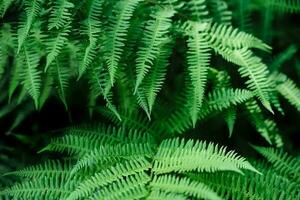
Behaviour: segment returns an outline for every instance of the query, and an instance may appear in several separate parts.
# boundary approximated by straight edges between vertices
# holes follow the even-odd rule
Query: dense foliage
[[[0,87],[2,92],[0,96],[0,116],[4,138],[0,154],[6,164],[0,163],[0,171],[5,175],[0,180],[2,188],[0,195],[5,199],[210,199],[300,199],[300,158],[285,152],[296,154],[300,151],[294,134],[299,130],[300,94],[299,83],[300,77],[300,63],[298,50],[300,42],[298,21],[300,10],[300,0],[87,0],[1,0],[0,5]],[[47,153],[37,156],[27,149],[35,151],[43,145],[47,145],[40,152]],[[23,168],[23,163],[35,165]],[[238,151],[228,150],[225,145]],[[267,161],[259,158],[260,153]],[[41,160],[43,164],[35,164]]]

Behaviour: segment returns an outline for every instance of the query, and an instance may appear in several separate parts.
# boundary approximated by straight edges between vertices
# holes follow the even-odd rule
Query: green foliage
[[[235,174],[226,173],[212,174],[189,174],[189,177],[194,180],[207,182],[220,196],[224,196],[225,199],[264,199],[299,199],[299,193],[300,189],[299,184],[299,159],[289,155],[282,150],[272,148],[260,147],[253,147],[268,160],[270,164],[262,163],[258,163],[254,165],[262,174],[255,174],[246,172],[244,176],[239,176]]]
[[[0,199],[154,199],[255,199],[300,199],[300,186],[299,157],[290,156],[287,152],[298,153],[296,132],[299,128],[300,96],[299,82],[300,77],[299,42],[297,23],[300,9],[299,0],[101,0],[1,0],[0,8],[0,127],[4,140],[0,147],[0,189]],[[45,143],[49,144],[39,151],[43,155],[41,164],[35,164],[40,158],[36,155],[26,158],[26,151],[31,152]],[[81,123],[89,124],[93,121],[100,125],[72,126],[61,131],[46,132],[50,129]],[[21,169],[24,159],[34,165]],[[253,149],[268,160],[261,162]],[[253,166],[239,153],[252,159]],[[237,149],[238,153],[228,150],[225,146]],[[56,99],[60,99],[61,105],[57,105]],[[260,147],[255,145],[268,145],[271,147]],[[59,106],[64,107],[60,113]],[[250,143],[255,143],[252,149]]]
[[[97,128],[88,128],[82,127],[65,129],[65,136],[53,140],[43,151],[65,152],[72,157],[61,161],[51,161],[6,174],[7,175],[16,175],[22,177],[23,181],[3,190],[1,194],[13,196],[13,198],[40,199],[58,198],[72,200],[86,198],[95,199],[104,198],[113,199],[126,198],[130,199],[153,198],[164,194],[180,196],[184,198],[193,197],[211,199],[222,199],[203,182],[190,179],[186,176],[186,172],[206,172],[213,173],[219,171],[231,171],[243,174],[245,170],[249,170],[253,173],[259,173],[249,162],[232,151],[227,151],[225,147],[220,147],[212,143],[181,139],[164,139],[160,142],[152,139],[149,135],[133,130],[116,129],[111,127],[101,126]]]
[[[271,48],[252,34],[240,30],[232,26],[230,14],[226,2],[219,3],[215,1],[191,1],[185,4],[176,1],[167,3],[135,0],[122,0],[113,5],[108,1],[98,0],[88,1],[77,6],[75,2],[64,0],[51,2],[25,0],[24,5],[25,13],[19,16],[20,24],[17,28],[17,39],[10,40],[8,44],[12,50],[18,52],[12,57],[19,60],[27,60],[28,69],[22,81],[27,92],[33,99],[37,108],[41,108],[49,95],[42,96],[42,90],[47,83],[41,82],[40,78],[50,76],[59,84],[49,84],[47,90],[50,95],[50,88],[57,89],[57,93],[67,109],[67,86],[76,74],[78,79],[84,76],[92,82],[102,82],[100,91],[91,90],[89,98],[96,99],[100,94],[104,97],[108,107],[118,116],[118,106],[113,103],[115,87],[120,87],[120,80],[125,79],[129,84],[124,89],[131,91],[134,99],[147,114],[150,119],[153,108],[157,104],[156,98],[162,89],[168,75],[167,68],[171,68],[176,63],[170,62],[170,55],[177,53],[178,45],[175,41],[185,42],[187,47],[182,50],[186,52],[186,64],[188,73],[185,109],[189,112],[187,116],[195,127],[201,109],[205,100],[210,80],[207,74],[210,66],[212,49],[230,62],[239,66],[238,71],[242,78],[247,78],[246,85],[268,110],[273,111],[273,104],[272,99],[275,94],[271,92],[273,87],[268,81],[270,73],[262,60],[251,51],[254,48],[269,52]],[[56,68],[57,73],[47,73],[48,68]],[[7,10],[11,2],[4,2],[3,7]],[[64,66],[61,71],[57,66],[63,60]],[[7,30],[4,35],[14,33],[14,30]],[[6,47],[0,55],[6,56]],[[94,70],[103,70],[103,76]],[[77,60],[67,60],[73,58],[73,52]],[[35,54],[26,57],[33,50]],[[95,75],[89,77],[88,71]],[[285,5],[294,5],[291,1]],[[81,22],[79,27],[75,21]],[[12,88],[18,86],[17,81]],[[108,80],[103,83],[102,78]],[[136,70],[135,76],[131,73]],[[137,39],[142,36],[141,40]]]

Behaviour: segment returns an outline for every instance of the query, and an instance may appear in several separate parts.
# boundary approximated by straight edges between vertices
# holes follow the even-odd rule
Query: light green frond
[[[36,108],[38,108],[41,85],[41,73],[38,69],[38,65],[39,63],[40,57],[38,53],[34,48],[31,47],[34,45],[27,42],[24,46],[21,54],[18,58],[22,60],[23,66],[22,72],[20,76],[20,77],[22,81],[21,82],[23,85],[28,94],[33,98],[35,105]]]
[[[191,23],[191,30],[186,30],[188,37],[189,37],[188,42],[188,50],[187,54],[188,68],[191,84],[189,89],[190,93],[188,97],[189,99],[190,115],[192,120],[193,126],[195,126],[202,104],[203,99],[206,86],[207,78],[207,71],[210,64],[210,57],[211,55],[209,46],[207,42],[207,35],[204,31],[207,25],[206,23]]]
[[[152,157],[154,153],[154,149],[152,144],[146,143],[138,143],[140,144],[133,143],[130,143],[126,144],[108,145],[98,146],[94,146],[94,150],[88,152],[79,159],[79,160],[74,167],[73,172],[76,172],[83,168],[85,168],[93,166],[97,164],[112,163],[123,160],[129,160],[136,159],[142,157]]]
[[[168,43],[159,47],[159,51],[158,56],[154,63],[151,71],[150,71],[148,76],[146,76],[141,87],[145,92],[145,96],[147,100],[147,107],[150,113],[151,113],[153,107],[158,93],[161,89],[165,80],[166,72],[167,71],[168,59],[171,53],[172,53],[170,44]]]
[[[64,199],[74,188],[76,182],[72,181],[73,180],[68,180],[68,177],[52,176],[54,177],[48,178],[50,177],[42,177],[39,179],[31,180],[20,183],[15,185],[10,188],[2,192],[11,196],[12,196],[16,199],[24,199],[22,198],[29,199]]]
[[[121,128],[117,128],[110,126],[99,126],[95,127],[91,126],[86,127],[82,126],[80,127],[69,128],[65,130],[66,135],[56,138],[52,139],[49,145],[48,145],[39,152],[47,151],[60,152],[65,152],[70,155],[81,156],[95,149],[104,145],[128,144],[129,143],[135,144],[151,142],[150,137],[135,130],[128,129],[120,127]]]
[[[101,17],[102,11],[102,4],[105,2],[102,0],[92,0],[89,6],[89,9],[87,14],[87,18],[83,23],[83,33],[88,36],[89,42],[85,49],[83,57],[81,62],[79,66],[79,75],[78,79],[83,75],[86,70],[92,63],[96,55],[98,49],[97,45],[97,41],[100,39],[100,35],[102,27]]]
[[[232,49],[249,48],[256,48],[261,50],[268,51],[267,52],[271,50],[271,47],[259,39],[255,37],[251,34],[241,31],[229,25],[221,24],[213,23],[208,30],[208,33],[210,37],[210,44],[211,42],[213,46],[222,46],[218,48],[220,48],[224,47]]]
[[[85,180],[81,183],[79,185],[70,195],[66,200],[70,200],[81,199],[90,195],[99,189],[100,189],[117,181],[121,181],[125,179],[129,176],[134,175],[141,172],[146,171],[151,167],[150,163],[144,158],[138,158],[140,159],[136,159],[117,164],[109,169],[105,169],[101,171],[96,173],[92,176]]]
[[[280,175],[294,181],[296,181],[299,185],[300,181],[300,161],[284,152],[282,149],[277,149],[269,147],[262,147],[254,146],[255,151],[256,150],[262,155],[273,165],[276,170]]]
[[[148,192],[145,188],[145,185],[151,180],[149,176],[143,172],[130,176],[125,180],[121,180],[111,184],[108,186],[101,189],[97,192],[93,194],[91,198],[94,199],[103,200],[107,199],[112,200],[117,200],[122,199],[129,200],[142,199],[146,196],[147,196]]]
[[[39,101],[39,108],[38,108],[40,111],[52,93],[53,86],[54,80],[50,72],[51,71],[49,71],[45,73],[43,77],[42,75],[42,87],[40,96]]]
[[[58,56],[66,43],[67,42],[71,27],[68,25],[66,25],[63,29],[58,31],[57,35],[53,38],[52,37],[46,40],[46,47],[47,53],[45,70],[46,72],[51,63],[55,61],[55,60]]]
[[[87,137],[92,140],[94,140],[93,137],[97,138],[100,140],[102,140],[101,144],[110,144],[125,143],[123,144],[130,143],[142,143],[153,142],[153,139],[151,135],[144,132],[132,128],[122,127],[109,126],[100,124],[101,125],[84,125],[71,127],[64,129],[64,134],[76,135],[80,136]]]
[[[194,181],[188,178],[180,178],[173,175],[164,175],[162,176],[155,176],[153,180],[151,181],[150,186],[152,188],[156,190],[161,190],[173,193],[179,193],[197,198],[198,199],[206,199],[215,200],[219,200],[223,199],[219,196],[207,186],[203,183]]]
[[[123,1],[119,1],[115,6],[114,14],[115,12],[116,16],[112,16],[110,20],[110,25],[104,43],[105,58],[109,73],[110,77],[111,84],[113,85],[117,69],[122,55],[128,29],[130,25],[130,20],[132,16],[135,9],[142,0],[127,0]]]
[[[241,169],[245,169],[257,172],[257,170],[248,162],[243,158],[239,156],[233,151],[227,151],[225,147],[220,147],[212,143],[201,142],[190,140],[186,141],[178,139],[169,139],[162,142],[158,148],[158,151],[154,158],[154,164],[153,171],[157,174],[172,172],[181,172],[196,171],[200,172],[207,171],[205,172],[224,171],[233,171],[237,172],[242,173]]]
[[[67,0],[57,0],[53,3],[55,4],[51,6],[52,9],[50,15],[48,27],[48,30],[50,30],[54,28],[58,29],[64,27],[65,25],[70,23],[72,15],[72,13],[70,13],[70,8],[71,10],[74,6],[74,4]]]
[[[53,177],[62,176],[68,176],[70,173],[73,166],[73,162],[63,162],[56,160],[49,160],[45,162],[45,163],[32,166],[13,172],[6,173],[5,175],[14,175],[28,178],[29,179],[36,179],[46,177],[50,177],[55,176]]]
[[[39,15],[41,10],[41,6],[44,0],[25,0],[24,5],[25,3],[25,15],[20,23],[18,30],[18,51],[19,53],[27,37],[32,26],[35,21],[37,16]]]
[[[121,118],[119,113],[112,101],[112,95],[113,95],[111,91],[111,81],[109,78],[108,73],[106,73],[104,68],[101,67],[103,66],[97,67],[95,67],[95,66],[91,68],[90,73],[90,81],[89,81],[91,86],[90,87],[95,97],[97,97],[101,94],[106,102],[106,107],[117,117],[120,122],[121,120]]]
[[[135,89],[134,93],[136,93],[138,88],[142,83],[145,77],[153,66],[157,58],[159,53],[159,49],[158,49],[161,45],[166,43],[169,39],[167,35],[171,26],[171,17],[174,15],[175,11],[168,7],[159,9],[156,13],[151,15],[152,19],[147,22],[142,40],[142,46],[138,49],[136,63],[136,73],[137,75],[136,80]]]
[[[81,58],[81,62],[79,66],[79,72],[78,79],[82,78],[81,77],[92,63],[96,55],[98,47],[97,46],[96,39],[92,39],[86,48],[85,48],[83,57]]]
[[[247,115],[250,120],[250,121],[256,129],[266,141],[270,144],[275,145],[278,147],[282,147],[283,145],[283,140],[279,130],[275,121],[271,120],[273,119],[266,118],[262,110],[257,104],[257,102],[253,100],[246,103],[246,108],[248,112],[248,115]]]
[[[300,90],[297,86],[293,81],[283,74],[279,74],[277,78],[280,84],[278,84],[277,89],[280,94],[286,99],[287,99],[289,103],[295,107],[299,112],[300,110]]]
[[[262,171],[263,175],[248,173],[244,176],[239,175],[230,173],[200,174],[195,174],[189,175],[190,178],[196,181],[204,182],[211,188],[220,196],[224,199],[240,200],[249,199],[255,200],[270,199],[282,199],[289,200],[298,199],[299,197],[297,186],[286,179],[283,179],[268,168],[259,168],[260,171]]]
[[[251,91],[243,89],[223,88],[221,89],[215,90],[208,94],[208,97],[204,106],[209,108],[211,110],[223,111],[223,110],[228,108],[232,106],[235,106],[244,102],[245,102],[253,97],[253,93]]]
[[[272,89],[271,84],[268,78],[269,72],[266,65],[262,62],[260,58],[254,55],[250,50],[246,48],[241,49],[237,50],[230,51],[232,50],[226,50],[220,54],[231,62],[240,66],[239,70],[238,70],[242,78],[246,77],[249,79],[246,83],[249,89],[253,91],[253,92],[259,99],[266,109],[273,113],[270,101],[270,93]]]

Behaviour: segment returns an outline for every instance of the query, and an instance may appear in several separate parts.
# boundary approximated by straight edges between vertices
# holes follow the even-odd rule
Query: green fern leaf
[[[80,184],[75,191],[71,193],[67,200],[73,200],[80,199],[86,197],[90,195],[96,190],[100,188],[104,187],[118,180],[124,179],[129,176],[145,171],[149,169],[151,165],[150,164],[146,159],[142,158],[134,160],[132,160],[118,164],[114,166],[109,169],[105,169],[99,172],[98,172]]]
[[[69,75],[70,77],[69,69],[66,68],[62,66],[62,65],[57,59],[54,65],[56,66],[53,66],[54,70],[53,69],[54,76],[56,79],[56,89],[57,87],[58,94],[66,109],[67,111],[68,109],[68,107],[66,99],[66,93],[67,89],[69,86]]]
[[[190,115],[194,126],[195,126],[197,119],[198,114],[202,105],[207,79],[207,71],[209,66],[210,56],[210,49],[206,39],[207,35],[203,32],[207,24],[199,23],[193,23],[191,30],[186,30],[189,37],[188,44],[188,65],[189,74],[191,81],[191,88],[188,89],[192,92],[189,96],[191,104],[190,105]]]
[[[277,79],[280,83],[277,87],[277,89],[282,96],[289,101],[289,103],[295,107],[299,112],[300,110],[300,90],[297,86],[293,81],[283,74],[279,74],[281,75],[278,75]]]
[[[70,11],[70,9],[74,7],[74,4],[66,0],[58,0],[56,1],[55,1],[50,14],[49,22],[48,26],[48,30],[50,30],[54,28],[58,29],[64,27],[65,25],[70,23],[72,15],[69,11]]]
[[[32,26],[35,21],[41,10],[41,6],[44,0],[26,0],[25,3],[25,16],[20,25],[19,24],[18,35],[18,48],[17,52],[20,52],[22,46],[27,37]]]
[[[213,144],[212,143],[208,144],[204,142],[195,142],[192,140],[187,141],[176,139],[164,140],[158,148],[158,151],[154,158],[154,164],[153,171],[157,174],[172,172],[181,172],[196,171],[201,172],[205,171],[210,172],[227,170],[242,173],[241,169],[245,169],[257,172],[257,170],[250,165],[244,158],[240,158],[235,152],[231,151],[227,152],[225,147],[219,147]]]
[[[41,85],[41,78],[40,76],[41,72],[37,69],[39,62],[40,58],[39,56],[33,48],[32,50],[32,45],[27,43],[24,46],[21,57],[23,64],[24,62],[24,67],[20,76],[21,76],[22,82],[21,82],[23,85],[28,94],[33,98],[35,105],[36,108],[38,108],[39,102],[40,93]]]
[[[137,53],[136,66],[136,71],[137,75],[135,87],[134,94],[136,93],[143,80],[145,76],[149,71],[158,55],[159,51],[159,47],[169,39],[166,36],[168,30],[171,26],[171,20],[170,18],[174,15],[175,11],[167,7],[158,10],[155,14],[151,15],[152,19],[147,22],[144,34],[142,41],[143,45],[139,49]]]
[[[201,199],[220,200],[222,199],[214,192],[208,187],[205,184],[191,180],[188,178],[180,178],[175,176],[169,175],[166,175],[162,176],[155,176],[153,180],[150,184],[151,188],[158,189],[173,193],[182,193],[187,195],[192,196],[198,199]]]
[[[106,35],[107,39],[106,39],[104,44],[105,58],[109,73],[112,86],[114,83],[115,76],[123,50],[125,40],[130,23],[131,18],[135,9],[142,0],[124,0],[126,1],[121,1],[116,4],[114,13],[118,14],[110,19],[111,24]]]
[[[55,38],[50,38],[46,41],[47,49],[47,54],[45,70],[46,72],[48,68],[52,63],[57,58],[64,46],[66,42],[67,42],[71,27],[68,25],[66,25],[63,29],[58,32]]]

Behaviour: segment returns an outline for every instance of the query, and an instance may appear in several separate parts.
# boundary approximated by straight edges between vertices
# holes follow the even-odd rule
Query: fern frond
[[[56,160],[48,160],[48,161],[42,164],[34,165],[17,171],[13,172],[6,173],[5,175],[14,175],[28,178],[29,179],[36,179],[45,177],[49,177],[68,176],[70,173],[73,166],[73,162],[63,162]]]
[[[21,48],[27,37],[32,26],[35,21],[41,10],[41,6],[44,0],[25,0],[24,5],[25,3],[25,16],[19,26],[18,33],[18,48],[17,52],[20,52]]]
[[[225,147],[219,147],[211,143],[207,144],[206,142],[195,142],[192,140],[185,141],[186,140],[175,139],[169,139],[162,142],[158,148],[158,151],[154,158],[154,164],[153,171],[157,174],[172,172],[181,172],[196,171],[201,172],[205,171],[210,172],[227,170],[242,173],[241,169],[245,169],[257,172],[257,170],[251,166],[251,164],[244,159],[238,156],[235,152],[231,151],[227,152]]]
[[[61,65],[60,61],[56,60],[54,65],[53,68],[56,85],[56,87],[59,97],[63,103],[67,111],[68,109],[68,107],[66,99],[67,88],[69,87],[69,82],[70,74],[69,69]]]
[[[67,197],[69,193],[73,190],[76,183],[74,180],[68,180],[68,177],[60,176],[54,176],[50,178],[48,177],[42,177],[39,179],[28,181],[23,182],[15,185],[10,188],[3,191],[3,194],[7,194],[14,197],[16,199],[24,199],[22,198],[29,199],[63,199]]]
[[[108,76],[108,75],[101,66],[99,67],[92,67],[90,71],[90,78],[91,92],[92,90],[94,96],[97,97],[101,94],[106,102],[106,107],[117,117],[120,122],[121,120],[121,118],[119,113],[112,101],[112,92],[110,91],[111,89],[111,82]]]
[[[208,33],[211,38],[210,39],[210,43],[213,43],[213,46],[223,46],[218,48],[220,48],[224,47],[233,49],[248,48],[256,48],[265,51],[269,52],[271,49],[271,47],[252,35],[239,30],[229,25],[213,23],[208,30]]]
[[[53,3],[55,4],[51,6],[52,8],[50,15],[48,27],[48,30],[50,30],[54,28],[58,29],[64,27],[65,25],[70,23],[72,14],[70,12],[70,8],[71,10],[74,6],[75,5],[67,0],[57,0]]]
[[[263,147],[253,146],[255,150],[256,150],[268,160],[274,167],[277,172],[282,176],[294,181],[298,182],[299,185],[300,181],[300,161],[284,152],[282,149],[277,149],[269,147]]]
[[[207,78],[207,71],[210,63],[210,50],[209,46],[207,42],[207,36],[205,32],[204,34],[204,30],[208,24],[204,23],[192,23],[191,26],[192,26],[191,30],[186,30],[189,37],[188,42],[188,50],[187,54],[189,77],[190,75],[191,85],[189,89],[191,93],[188,98],[190,99],[190,115],[192,120],[193,126],[195,126],[202,103],[206,86]]]
[[[38,66],[40,58],[40,57],[36,50],[32,48],[33,45],[28,42],[24,45],[22,53],[19,58],[23,60],[20,62],[22,62],[24,66],[21,73],[20,77],[22,81],[21,82],[23,85],[28,94],[33,98],[35,105],[36,108],[38,108],[41,85],[41,79],[40,74],[42,73],[38,70]]]
[[[267,67],[261,60],[259,57],[254,56],[252,52],[246,48],[241,49],[237,50],[230,51],[232,50],[226,50],[220,54],[224,57],[224,58],[240,66],[239,71],[242,78],[247,77],[250,79],[246,83],[249,89],[253,91],[254,93],[259,99],[266,109],[273,113],[270,101],[271,84],[268,78],[269,74]]]
[[[149,192],[145,189],[145,185],[150,181],[150,177],[146,174],[144,172],[134,175],[130,176],[125,180],[118,181],[110,185],[99,190],[99,191],[92,195],[91,199],[109,199],[113,200],[126,199],[130,200],[131,199],[143,199],[148,193]]]
[[[185,4],[185,5],[187,9],[188,13],[190,13],[191,17],[194,21],[203,22],[207,22],[211,20],[210,15],[209,17],[209,12],[207,8],[207,1],[205,0],[190,0],[190,1]]]
[[[71,29],[70,25],[66,25],[62,30],[59,30],[56,36],[57,37],[47,39],[46,43],[47,49],[47,53],[45,71],[46,71],[51,64],[57,57],[60,53],[68,39],[69,34],[71,30],[69,29]]]
[[[262,110],[261,109],[254,100],[246,103],[246,108],[248,112],[248,116],[250,120],[250,121],[261,135],[269,144],[276,145],[277,147],[281,147],[283,146],[283,142],[282,137],[277,126],[276,122],[275,122],[271,119],[265,118],[265,117]]]
[[[208,186],[214,190],[217,194],[225,199],[239,200],[246,199],[260,200],[263,199],[287,199],[291,200],[299,198],[299,191],[296,185],[290,182],[286,179],[282,179],[281,177],[277,175],[271,170],[266,170],[269,168],[258,168],[264,174],[260,175],[251,173],[248,173],[244,176],[240,176],[236,174],[228,173],[203,174],[189,175],[190,178],[195,181],[205,182]]]
[[[85,52],[83,56],[81,64],[79,66],[79,75],[78,79],[82,76],[88,67],[90,66],[94,59],[96,55],[98,47],[97,46],[97,41],[99,40],[101,31],[101,27],[102,23],[100,19],[101,18],[102,10],[102,4],[105,2],[102,0],[95,0],[91,1],[87,15],[87,19],[83,22],[83,33],[88,36],[89,42],[89,43],[85,49]]]
[[[144,78],[149,71],[153,64],[157,58],[159,51],[159,47],[168,40],[167,34],[171,25],[171,17],[174,15],[175,11],[168,7],[159,9],[156,13],[151,15],[152,19],[147,22],[142,40],[142,45],[139,49],[137,53],[136,66],[136,72],[137,74],[134,95],[144,79]]]
[[[215,90],[212,92],[208,94],[208,98],[207,99],[206,104],[209,108],[210,109],[219,111],[223,111],[225,109],[230,107],[231,106],[240,104],[244,102],[245,102],[253,97],[253,93],[251,91],[243,89],[222,88],[222,89]]]
[[[153,69],[152,70],[149,74],[150,75],[146,76],[141,87],[145,94],[145,95],[147,102],[147,108],[150,114],[151,112],[154,104],[158,93],[160,91],[165,80],[166,72],[167,71],[168,59],[170,55],[172,52],[170,48],[170,44],[168,43],[163,45],[159,48],[159,51],[158,56],[153,65]]]
[[[219,196],[207,186],[203,183],[194,181],[188,178],[180,178],[173,175],[164,175],[162,176],[155,176],[153,180],[151,181],[150,186],[152,188],[161,190],[173,193],[180,193],[200,199],[220,200],[223,199]]]
[[[294,82],[285,75],[283,74],[279,74],[277,78],[277,79],[280,83],[277,87],[278,92],[286,99],[287,99],[289,103],[295,107],[299,112],[300,110],[300,90]]]
[[[104,187],[111,184],[116,181],[119,181],[126,178],[127,177],[141,172],[146,171],[151,167],[150,163],[144,158],[139,158],[141,159],[136,159],[124,162],[125,163],[120,163],[108,169],[105,169],[101,171],[96,173],[81,183],[80,184],[70,195],[66,200],[70,200],[81,199],[90,195],[96,190]]]
[[[210,9],[213,16],[213,20],[218,23],[220,23],[230,25],[232,20],[232,12],[227,8],[229,7],[226,1],[222,0],[208,0],[208,7],[212,8]]]
[[[108,69],[110,77],[111,84],[113,85],[117,68],[123,52],[123,48],[125,44],[125,40],[130,23],[131,18],[135,9],[138,5],[141,0],[124,0],[126,1],[121,1],[116,4],[115,9],[116,16],[113,16],[110,20],[111,26],[110,24],[106,37],[108,38],[105,40],[104,47],[105,55],[104,55]]]
[[[145,134],[143,135],[139,132],[134,130],[130,130],[123,128],[116,128],[111,126],[105,127],[107,126],[101,126],[95,127],[79,127],[69,128],[65,130],[66,135],[56,138],[52,139],[49,145],[48,145],[39,152],[47,151],[60,152],[65,152],[70,155],[81,156],[88,152],[94,150],[94,148],[103,146],[104,145],[114,145],[119,143],[123,144],[132,143],[145,143],[150,142],[150,138]],[[129,136],[130,140],[127,138]]]
[[[74,167],[73,172],[76,172],[84,168],[93,166],[100,163],[101,164],[119,161],[123,159],[128,160],[134,159],[142,157],[152,157],[154,153],[153,145],[148,143],[138,143],[140,144],[132,143],[127,143],[129,144],[124,144],[120,145],[120,144],[112,146],[111,145],[95,146],[94,150],[91,151],[87,153],[83,156],[79,160]]]

